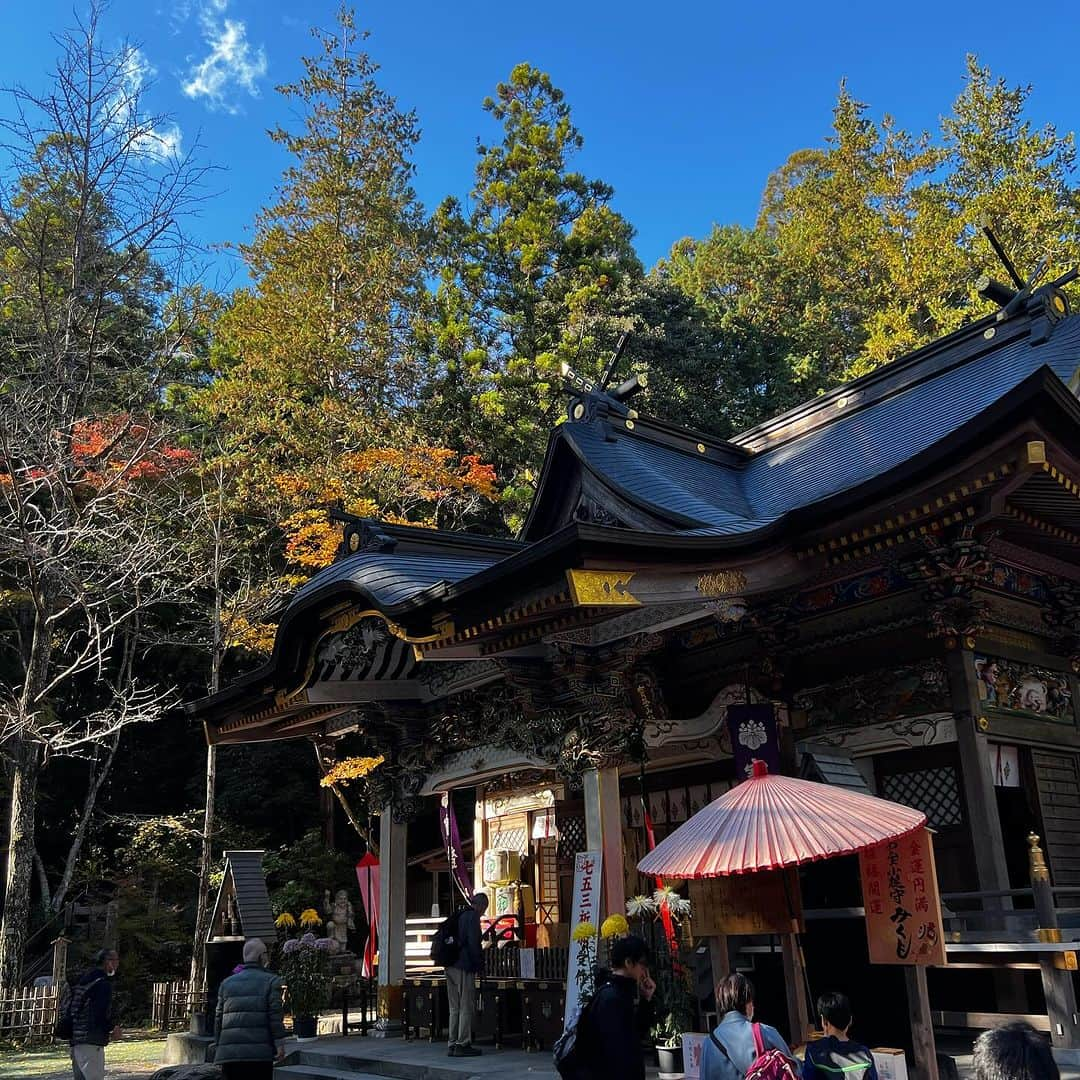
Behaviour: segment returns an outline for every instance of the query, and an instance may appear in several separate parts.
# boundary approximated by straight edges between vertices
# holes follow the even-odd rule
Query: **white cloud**
[[[183,92],[190,98],[205,98],[209,107],[235,114],[241,110],[235,98],[236,91],[245,91],[254,98],[259,95],[258,81],[267,74],[267,60],[263,46],[253,47],[247,38],[246,24],[240,20],[223,18],[230,0],[204,0],[200,20],[204,41],[210,50],[204,58],[190,67],[187,79],[182,83]]]
[[[163,127],[155,127],[139,112],[140,99],[145,86],[156,75],[156,71],[139,48],[130,47],[124,55],[120,70],[120,84],[108,104],[109,122],[118,129],[134,130],[135,134],[131,144],[133,150],[155,160],[161,161],[181,153],[182,133],[178,125],[173,123]]]

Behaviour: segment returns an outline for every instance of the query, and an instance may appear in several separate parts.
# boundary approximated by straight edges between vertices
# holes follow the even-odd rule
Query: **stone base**
[[[1052,1054],[1055,1061],[1060,1065],[1068,1066],[1072,1068],[1080,1067],[1080,1049],[1076,1048],[1052,1047]]]
[[[151,1080],[220,1080],[222,1075],[219,1068],[210,1064],[183,1064],[179,1065],[169,1065],[152,1074]]]
[[[209,1060],[208,1053],[215,1040],[208,1036],[194,1035],[188,1032],[171,1033],[167,1036],[165,1056],[164,1060],[168,1065],[187,1064],[203,1064]]]

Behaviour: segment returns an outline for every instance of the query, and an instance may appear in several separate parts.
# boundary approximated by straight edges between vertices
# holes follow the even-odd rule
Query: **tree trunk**
[[[51,905],[52,911],[57,912],[61,910],[66,899],[90,825],[98,796],[108,776],[114,761],[120,737],[117,732],[107,745],[104,761],[96,764],[96,769],[91,773],[80,819],[70,845],[62,877],[53,896]]]
[[[33,869],[36,795],[41,762],[39,743],[25,736],[19,736],[12,740],[13,781],[10,805],[8,853],[3,915],[0,921],[0,985],[10,987],[19,986],[27,932]]]
[[[212,843],[213,837],[217,746],[209,745],[207,749],[206,770],[206,792],[198,887],[197,910],[189,985],[194,990],[201,990],[205,976],[204,945],[208,934],[210,914],[209,881],[213,863]]]

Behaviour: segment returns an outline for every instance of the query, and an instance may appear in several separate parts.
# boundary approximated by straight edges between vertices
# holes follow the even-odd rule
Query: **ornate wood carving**
[[[976,536],[974,526],[962,526],[952,537],[924,537],[922,553],[912,558],[901,561],[898,567],[913,581],[925,583],[924,596],[927,602],[928,637],[943,639],[946,649],[974,649],[976,637],[986,625],[989,615],[988,605],[976,596],[977,587],[990,583],[993,564],[985,540]]]

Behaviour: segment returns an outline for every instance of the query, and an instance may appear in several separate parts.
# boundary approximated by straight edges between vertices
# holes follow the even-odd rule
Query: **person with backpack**
[[[731,973],[716,986],[717,1008],[722,1018],[704,1045],[700,1074],[702,1080],[798,1080],[798,1068],[785,1041],[773,1027],[753,1022],[754,1008],[754,986],[741,973]]]
[[[456,948],[456,956],[451,960],[448,955],[443,961],[446,978],[449,1009],[448,1054],[453,1057],[479,1056],[482,1052],[472,1044],[476,999],[476,976],[483,971],[484,962],[481,935],[481,917],[487,910],[489,901],[485,893],[477,893],[472,898],[469,906],[456,913],[456,933],[447,936],[448,946]]]
[[[850,1001],[842,993],[830,992],[820,996],[817,1002],[817,1011],[825,1038],[809,1043],[806,1048],[802,1073],[803,1080],[879,1080],[871,1052],[867,1047],[848,1038],[852,1020]]]
[[[82,975],[72,989],[60,1023],[69,1041],[74,1080],[103,1080],[105,1073],[105,1048],[112,1039],[120,1038],[120,1029],[113,1018],[112,982],[119,965],[119,955],[114,949],[103,949],[95,957],[94,966]]]
[[[621,1080],[644,1080],[646,1072],[641,1042],[653,1023],[653,999],[657,986],[648,972],[649,952],[646,942],[635,934],[614,940],[610,954],[611,972],[580,1015],[578,1036],[582,1044],[577,1056],[580,1063],[577,1072],[578,1077],[617,1077]]]

